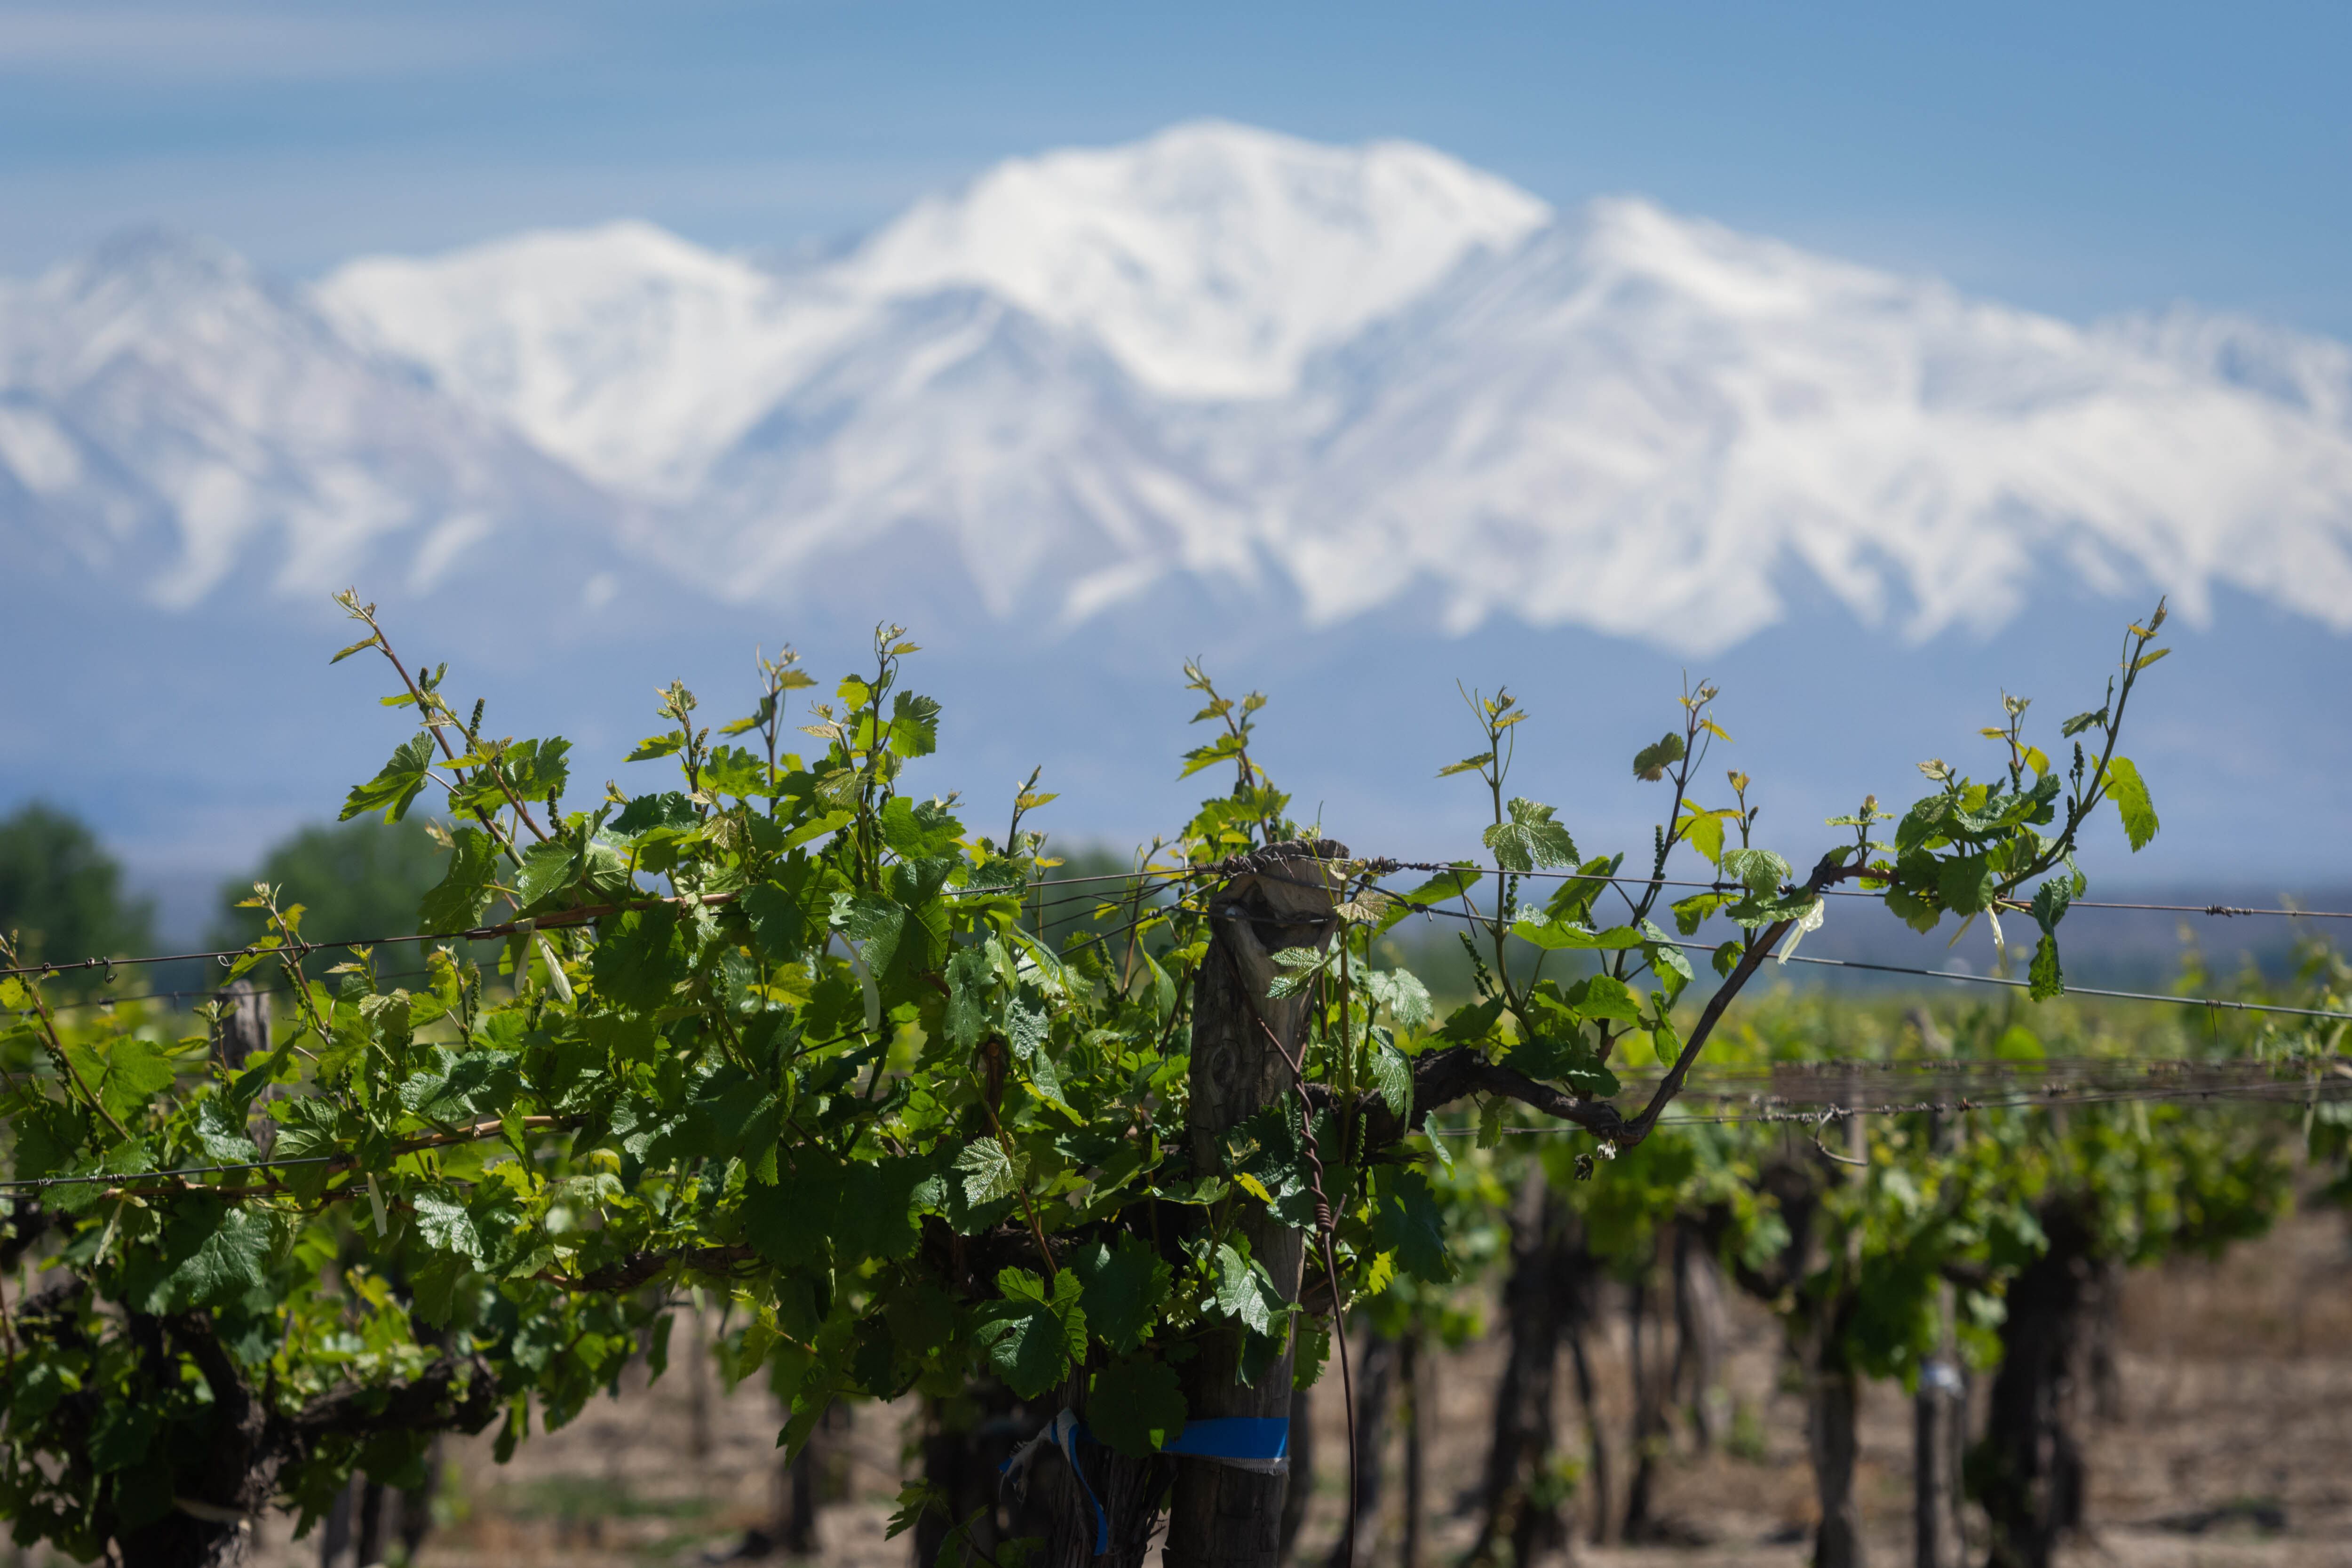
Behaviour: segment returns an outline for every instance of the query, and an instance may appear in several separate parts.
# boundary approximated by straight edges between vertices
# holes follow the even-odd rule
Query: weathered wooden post
[[[1297,1089],[1284,1055],[1301,1059],[1308,997],[1271,998],[1275,953],[1293,948],[1325,949],[1338,931],[1342,879],[1330,862],[1348,859],[1346,846],[1323,840],[1278,843],[1251,854],[1209,900],[1213,939],[1195,982],[1190,1070],[1189,1142],[1196,1173],[1222,1173],[1226,1134],[1264,1107],[1294,1097]],[[1165,1553],[1167,1568],[1277,1568],[1287,1476],[1188,1458],[1179,1461]],[[1241,1380],[1241,1333],[1235,1330],[1213,1337],[1185,1371],[1189,1418],[1287,1418],[1291,1408],[1292,1353],[1288,1344],[1252,1384]],[[1285,1301],[1297,1300],[1307,1237],[1252,1203],[1236,1226]]]
[[[268,993],[255,986],[250,978],[240,977],[221,990],[216,998],[223,1008],[214,1028],[212,1048],[216,1058],[232,1070],[241,1070],[254,1055],[266,1053],[269,1047],[271,1008]]]
[[[232,1074],[244,1069],[252,1058],[269,1052],[272,1022],[269,993],[256,986],[249,977],[239,977],[216,995],[222,1009],[214,1026],[211,1049],[215,1058]],[[266,1160],[274,1145],[275,1123],[266,1111],[266,1101],[278,1097],[274,1091],[257,1097],[249,1121],[249,1135]]]

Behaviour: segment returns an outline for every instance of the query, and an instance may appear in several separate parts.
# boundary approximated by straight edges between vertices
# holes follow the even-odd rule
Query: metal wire
[[[122,966],[211,959],[227,961],[258,951],[265,956],[305,956],[310,952],[378,946],[395,942],[490,940],[511,932],[518,921],[451,933],[386,936],[367,940],[298,943],[281,948],[245,948],[190,953],[85,960],[74,963],[29,965],[0,970],[0,975],[48,975]],[[1657,885],[1729,892],[1730,884],[1553,871],[1507,872],[1498,868],[1426,862],[1369,860],[1360,863],[1391,869],[1592,881],[1635,886]],[[1089,894],[1071,895],[1037,907],[1039,910],[1094,898],[1112,908],[1145,891],[1155,896],[1191,879],[1226,873],[1223,867],[1211,866],[1162,872],[1128,872],[1024,883],[1024,889],[1105,881],[1151,882],[1119,899]],[[2347,1013],[2204,997],[2192,998],[2099,988],[2069,986],[2066,994],[2330,1019],[2352,1019]],[[1790,954],[1786,962],[2021,988],[2030,983],[2000,976]],[[2109,903],[2080,900],[2069,907],[2175,911],[2222,916],[2265,915],[2318,919],[2352,919],[2352,911],[2315,911],[2245,908],[2215,904],[2203,906]],[[1490,918],[1415,902],[1393,889],[1375,889],[1419,912],[1478,921]],[[1881,895],[1853,889],[1826,889],[1834,896],[1881,899]],[[1714,952],[1712,943],[1670,942],[1691,951]],[[1118,936],[1139,922],[1131,922],[1096,940]],[[1314,858],[1327,864],[1360,864]]]
[[[1467,872],[1474,875],[1595,882],[1634,887],[1656,886],[1722,892],[1741,891],[1743,883],[1623,876],[1555,870],[1512,871],[1497,868],[1429,862],[1376,860],[1370,863],[1430,873]],[[2221,917],[2265,916],[2302,919],[2352,920],[2352,911],[2316,910],[2233,906],[2215,902],[2202,905],[2125,902],[2077,900],[2070,901],[2068,910],[2091,909],[2176,912]],[[1820,889],[1823,896],[1883,900],[1885,894],[1853,889]],[[1321,863],[1344,864],[1350,862],[1325,860]]]
[[[2352,1020],[2352,1013],[2210,997],[2189,997],[2092,987],[2067,985],[2062,994],[2226,1010],[2277,1014],[2335,1020]],[[2009,977],[1819,957],[1790,952],[1784,962],[2028,989],[2032,982]],[[1669,940],[1668,945],[1689,951],[1714,952],[1717,945]]]
[[[2339,1085],[2323,1081],[2317,1084],[2282,1082],[2273,1086],[2158,1090],[2108,1090],[2057,1095],[2038,1092],[2002,1098],[1905,1101],[1867,1104],[1828,1102],[1806,1108],[1761,1107],[1751,1110],[1707,1115],[1662,1115],[1656,1126],[1774,1123],[1813,1124],[1852,1117],[1937,1113],[1969,1114],[1991,1110],[2114,1103],[2208,1102],[2214,1100],[2301,1103],[2352,1098],[2352,1082]],[[1587,1131],[1568,1122],[1547,1126],[1502,1127],[1501,1132],[1515,1135],[1580,1133]],[[1475,1135],[1478,1128],[1424,1129],[1449,1136]]]
[[[2352,1066],[2340,1058],[2324,1058],[2334,1077],[2295,1080],[2275,1076],[2278,1065],[2140,1061],[2143,1070],[2194,1069],[2227,1073],[2235,1068],[2242,1081],[2146,1087],[2095,1085],[2076,1091],[2047,1087],[2008,1096],[1858,1104],[1778,1096],[1748,1110],[1714,1115],[1663,1117],[1658,1124],[1811,1123],[1835,1118],[1935,1112],[1960,1113],[2060,1105],[2231,1100],[2297,1102],[2352,1098]],[[0,1190],[37,1190],[51,1186],[131,1182],[242,1173],[349,1161],[346,1153],[134,1172],[0,1180]],[[1907,1063],[1826,1060],[1773,1064],[1773,1073],[1816,1073],[1824,1077],[1907,1068]],[[2039,1065],[1948,1058],[1916,1063],[1921,1068],[1946,1069],[1961,1066],[1996,1071],[2030,1070]],[[1502,1129],[1506,1134],[1523,1135],[1585,1131],[1571,1123]],[[1684,1099],[1739,1098],[1696,1084],[1685,1089]],[[1475,1127],[1423,1128],[1430,1136],[1474,1136],[1481,1130]],[[2097,1064],[2129,1067],[2133,1058],[2078,1058],[2067,1065]],[[2257,1070],[2273,1075],[2256,1079]]]
[[[2184,996],[2067,985],[2063,994],[2236,1011],[2271,1013],[2333,1020],[2352,1020],[2352,1013],[2218,998]],[[1781,962],[1859,970],[2016,988],[2030,988],[2030,981],[1969,973],[1818,957],[1791,952]],[[1420,913],[1483,924],[1492,924],[1492,918],[1430,905],[1411,904],[1400,895],[1390,894]],[[1663,944],[1687,951],[1713,952],[1717,945],[1669,939]]]

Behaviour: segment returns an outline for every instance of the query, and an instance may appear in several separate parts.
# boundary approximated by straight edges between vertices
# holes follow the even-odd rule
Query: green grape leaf
[[[103,1072],[97,1084],[100,1100],[118,1120],[131,1120],[152,1096],[172,1087],[176,1079],[173,1064],[158,1044],[134,1036],[121,1036],[111,1041],[105,1055]]]
[[[508,744],[499,751],[496,761],[498,773],[503,778],[505,789],[500,789],[497,779],[488,780],[491,788],[498,791],[497,798],[503,801],[508,789],[524,802],[543,801],[551,795],[560,796],[568,782],[569,741],[559,737],[543,740],[527,740]]]
[[[940,705],[934,699],[901,690],[894,698],[889,731],[892,750],[902,758],[917,758],[933,753],[937,746]]]
[[[919,1525],[926,1515],[933,1514],[952,1521],[951,1500],[942,1489],[929,1481],[919,1479],[903,1486],[897,1497],[898,1507],[887,1521],[885,1541],[891,1540]]]
[[[1725,823],[1720,813],[1693,810],[1686,813],[1676,824],[1683,841],[1689,844],[1711,862],[1719,864],[1723,851],[1725,834]]]
[[[1144,1239],[1122,1233],[1115,1247],[1099,1242],[1080,1247],[1068,1257],[1069,1267],[1082,1284],[1092,1331],[1117,1353],[1136,1350],[1163,1315],[1173,1277],[1171,1268]]]
[[[247,1132],[246,1122],[233,1103],[217,1097],[208,1098],[198,1106],[194,1124],[199,1144],[209,1160],[226,1163],[247,1163],[259,1162],[260,1152]]]
[[[1992,903],[1996,883],[1986,855],[1959,857],[1941,863],[1938,873],[1937,889],[1945,907],[1956,914],[1971,915],[1983,911]]]
[[[1622,981],[1608,974],[1594,974],[1579,981],[1568,989],[1566,995],[1569,1005],[1585,1018],[1634,1022],[1641,1017],[1640,1006],[1629,986]]]
[[[428,780],[433,743],[421,732],[396,749],[388,762],[373,779],[351,790],[338,819],[347,821],[368,811],[381,809],[385,821],[400,821]]]
[[[842,1209],[845,1185],[841,1169],[806,1148],[800,1151],[800,1166],[781,1173],[774,1185],[751,1184],[745,1188],[740,1214],[745,1237],[765,1260],[783,1268],[826,1267]]]
[[[2131,848],[2135,853],[2146,847],[2158,832],[2159,823],[2144,782],[2131,760],[2119,756],[2109,759],[2104,776],[2109,796],[2115,801],[2123,822]]]
[[[645,739],[625,757],[624,761],[632,762],[656,760],[674,754],[683,747],[686,737],[680,731],[670,731]]]
[[[1662,975],[1670,973],[1679,976],[1685,984],[1695,978],[1695,973],[1687,956],[1676,942],[1651,920],[1643,919],[1639,929],[1644,939],[1644,954]]]
[[[1094,1374],[1087,1411],[1087,1426],[1099,1441],[1119,1453],[1137,1458],[1146,1458],[1182,1430],[1188,1412],[1175,1369],[1155,1360],[1131,1359],[1119,1362]]]
[[[90,1436],[89,1451],[92,1464],[101,1472],[127,1469],[141,1463],[163,1424],[160,1413],[142,1400],[121,1400],[101,1405]]]
[[[1208,744],[1185,752],[1185,765],[1178,776],[1180,780],[1224,761],[1240,756],[1244,749],[1245,742],[1238,735],[1227,734]]]
[[[1720,868],[1726,877],[1742,884],[1758,899],[1773,895],[1790,877],[1790,862],[1779,855],[1763,849],[1743,848],[1726,851],[1721,858]]]
[[[484,1261],[486,1249],[467,1205],[454,1195],[429,1189],[419,1189],[408,1195],[415,1213],[416,1233],[434,1249],[465,1258],[478,1265]]]
[[[983,1305],[977,1313],[980,1342],[988,1348],[991,1364],[1006,1384],[1024,1399],[1038,1399],[1063,1381],[1073,1364],[1084,1359],[1087,1339],[1087,1316],[1080,1303],[1083,1287],[1068,1268],[1055,1274],[1050,1296],[1036,1274],[1008,1267],[996,1277],[1003,1299]]]
[[[986,1037],[992,1015],[997,968],[990,953],[982,948],[962,948],[950,955],[944,973],[950,993],[941,1022],[949,1042],[961,1050],[973,1050]]]
[[[950,912],[940,890],[956,858],[943,856],[891,866],[888,874],[888,890],[836,894],[831,914],[831,924],[856,944],[887,1007],[928,989],[921,977],[943,965],[948,953]]]
[[[697,784],[705,797],[730,795],[740,798],[768,797],[775,793],[765,759],[740,746],[724,746],[714,749],[697,773]]]
[[[1493,851],[1497,864],[1507,869],[1522,872],[1549,868],[1574,866],[1579,858],[1576,847],[1566,827],[1554,820],[1554,808],[1518,797],[1507,803],[1507,820],[1487,827],[1482,840]]]
[[[1601,1062],[1593,1046],[1580,1035],[1565,1037],[1536,1037],[1518,1041],[1505,1057],[1505,1065],[1540,1081],[1561,1083],[1579,1094],[1607,1098],[1620,1092],[1621,1085],[1615,1075]]]
[[[674,908],[628,910],[602,921],[602,934],[592,953],[590,965],[597,994],[614,1006],[643,1015],[656,1012],[692,972],[692,953],[688,935]]]
[[[1403,969],[1386,971],[1369,971],[1362,981],[1367,992],[1378,1005],[1387,1007],[1398,1026],[1407,1029],[1417,1028],[1433,1017],[1433,1005],[1428,991],[1417,976]]]
[[[427,1121],[445,1122],[495,1113],[518,1092],[521,1080],[517,1056],[499,1050],[457,1051],[436,1047],[427,1060],[428,1064],[400,1085],[398,1099],[404,1109]]]
[[[452,850],[441,881],[419,900],[417,931],[421,934],[453,934],[477,927],[495,891],[498,849],[487,832],[461,826],[452,830]]]
[[[1213,1300],[1217,1310],[1236,1321],[1254,1333],[1271,1335],[1276,1317],[1289,1310],[1256,1259],[1244,1257],[1230,1244],[1220,1244],[1216,1253],[1217,1268]]]
[[[740,1158],[756,1169],[772,1160],[783,1110],[780,1100],[765,1081],[732,1063],[723,1065],[706,1078],[687,1104],[676,1147],[682,1153],[717,1159]]]
[[[517,894],[526,910],[562,889],[578,875],[580,862],[576,846],[561,838],[535,845],[526,851],[516,881]]]
[[[1658,742],[1639,751],[1633,762],[1633,773],[1637,779],[1645,782],[1661,781],[1666,768],[1682,760],[1686,753],[1685,742],[1681,735],[1668,732]]]
[[[1016,1194],[1021,1189],[1027,1167],[1025,1155],[1017,1160],[992,1139],[982,1138],[971,1141],[954,1161],[954,1169],[962,1173],[962,1189],[967,1203],[975,1207]]]
[[[146,1291],[146,1310],[158,1312],[225,1304],[261,1282],[276,1238],[274,1226],[266,1213],[201,1194],[181,1199],[164,1230],[167,1271]]]
[[[1410,1062],[1395,1046],[1380,1043],[1371,1052],[1370,1073],[1372,1086],[1396,1117],[1402,1121],[1410,1121],[1412,1102],[1412,1077]]]
[[[635,837],[660,828],[682,833],[698,826],[698,819],[692,803],[683,792],[672,791],[636,796],[631,799],[611,824],[612,832],[624,837]]]
[[[1671,908],[1679,933],[1685,937],[1695,935],[1705,919],[1721,910],[1731,900],[1727,895],[1710,892],[1693,895],[1674,903]]]
[[[1640,945],[1644,939],[1638,929],[1631,927],[1617,927],[1597,932],[1575,922],[1552,921],[1540,914],[1531,913],[1523,916],[1510,928],[1513,935],[1546,951],[1578,950],[1625,950]]]
[[[877,826],[890,849],[910,862],[954,854],[963,832],[962,824],[936,802],[910,800],[908,796],[894,796],[878,815]]]
[[[1440,1031],[1440,1037],[1452,1043],[1475,1044],[1489,1037],[1500,1017],[1505,1005],[1502,997],[1493,997],[1484,1002],[1462,1005],[1450,1013]]]
[[[1395,1253],[1400,1268],[1412,1277],[1433,1284],[1451,1281],[1456,1270],[1446,1251],[1444,1219],[1425,1175],[1417,1170],[1388,1168],[1373,1206],[1370,1244],[1380,1251]]]
[[[2058,948],[2053,932],[2045,930],[2038,941],[2029,969],[2030,994],[2037,1001],[2049,999],[2063,994],[2064,985]]]

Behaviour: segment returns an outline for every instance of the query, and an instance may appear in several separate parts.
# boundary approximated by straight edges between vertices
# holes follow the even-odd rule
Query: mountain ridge
[[[2352,629],[2352,353],[2339,343],[2185,308],[2080,327],[1616,197],[1565,212],[1433,150],[1393,142],[1336,149],[1213,121],[1122,146],[1011,159],[836,253],[781,268],[719,254],[641,222],[532,233],[433,258],[362,258],[310,289],[268,279],[209,242],[130,241],[0,292],[0,522],[172,605],[194,603],[263,552],[286,593],[392,567],[418,591],[486,552],[650,562],[729,604],[803,601],[827,562],[883,544],[913,569],[964,584],[979,617],[1074,627],[1135,614],[1180,578],[1248,598],[1282,585],[1309,625],[1328,626],[1429,595],[1456,634],[1499,616],[1538,626],[1574,624],[1693,654],[1726,649],[1788,614],[1786,570],[1815,577],[1859,619],[1915,641],[1957,625],[1990,636],[2053,571],[2101,595],[2168,591],[2193,620],[2220,584],[2249,592],[2337,631]],[[610,597],[615,567],[579,574],[586,611]]]

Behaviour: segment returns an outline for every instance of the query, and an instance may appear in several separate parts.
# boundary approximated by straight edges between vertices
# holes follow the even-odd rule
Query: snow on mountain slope
[[[1328,149],[1242,127],[1202,122],[1127,146],[1011,161],[821,265],[772,271],[639,224],[520,237],[438,258],[354,261],[306,299],[213,248],[127,247],[0,296],[0,510],[96,561],[181,558],[172,592],[196,596],[275,527],[301,581],[404,532],[445,542],[401,546],[425,575],[458,542],[519,517],[625,545],[720,600],[810,599],[826,560],[877,561],[898,583],[1046,625],[1097,617],[1171,579],[1204,580],[1214,594],[1291,593],[1323,624],[1433,592],[1456,629],[1492,616],[1588,626],[1681,650],[1723,647],[1784,616],[1791,581],[1811,576],[1862,619],[1915,635],[2004,625],[2042,584],[2170,594],[2192,615],[2223,586],[2352,629],[2352,351],[2324,340],[2187,310],[2084,329],[1617,199],[1556,218],[1536,199],[1429,150],[1395,142]]]
[[[2130,351],[2158,355],[2195,375],[2213,378],[2304,410],[2321,423],[2352,430],[2352,345],[2298,333],[2240,316],[2202,312],[2184,304],[2160,313],[2133,316],[2100,323],[2098,334]]]
[[[1146,389],[1174,398],[1278,397],[1291,390],[1303,360],[1408,301],[1476,249],[1512,245],[1549,216],[1536,198],[1426,148],[1394,142],[1339,149],[1211,121],[1177,127],[1135,145],[1008,160],[955,195],[927,199],[831,265],[781,276],[639,223],[519,237],[432,259],[366,258],[338,268],[319,289],[327,309],[354,337],[418,361],[452,392],[504,417],[599,481],[672,502],[690,496],[708,467],[803,375],[897,302],[967,288],[988,291],[1051,324],[1086,334]]]
[[[1002,163],[961,194],[924,200],[863,245],[841,268],[856,286],[895,296],[960,285],[992,289],[1049,321],[1091,334],[1144,386],[1172,398],[1273,398],[1291,392],[1307,354],[1339,342],[1427,289],[1477,248],[1506,249],[1549,220],[1549,208],[1528,194],[1425,147],[1396,141],[1333,148],[1221,121],[1185,123],[1128,147],[1064,151]]]
[[[1440,585],[1456,626],[1504,611],[1540,625],[1571,621],[1696,652],[1727,646],[1780,617],[1780,574],[1801,564],[1868,623],[1895,618],[1916,637],[1960,623],[1989,631],[2011,618],[2053,564],[2104,592],[2155,584],[2199,616],[2216,584],[2242,587],[2340,629],[2352,628],[2352,434],[2329,403],[2326,344],[2295,359],[2301,379],[2249,385],[2200,363],[2183,322],[2172,351],[1959,297],[1940,284],[1895,278],[1622,200],[1598,203],[1318,369],[1332,422],[1272,528],[1271,547],[1320,620],[1364,613],[1423,581]]]
[[[820,558],[890,543],[894,570],[909,577],[937,576],[944,567],[977,590],[981,607],[996,618],[1034,612],[1079,619],[1172,572],[1252,582],[1259,575],[1251,503],[1218,484],[1170,439],[1164,413],[1090,338],[1054,326],[989,293],[958,289],[895,304],[826,359],[715,465],[696,506],[665,526],[666,548],[719,596],[737,601],[792,590]]]
[[[353,348],[298,291],[268,281],[223,247],[141,233],[0,296],[0,521],[100,570],[125,574],[163,604],[188,605],[210,592],[258,542],[275,540],[269,575],[287,591],[339,587],[376,544],[404,534],[404,576],[427,582],[505,519],[561,511],[593,522],[605,503],[512,433],[439,397],[407,367]]]
[[[709,464],[755,423],[831,345],[874,314],[874,301],[821,278],[780,279],[740,258],[709,251],[646,224],[627,222],[581,231],[532,233],[425,260],[374,257],[347,264],[324,280],[317,292],[324,308],[352,338],[427,366],[438,384],[474,406],[502,417],[597,482],[672,502],[690,498]]]

